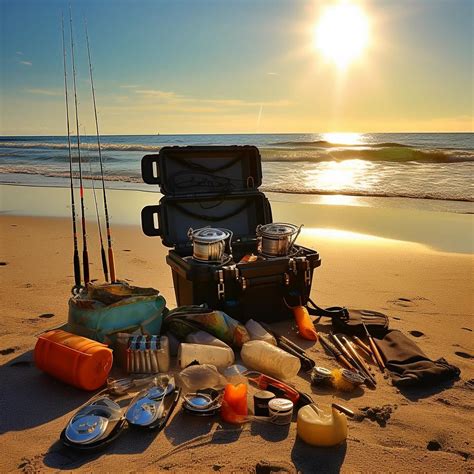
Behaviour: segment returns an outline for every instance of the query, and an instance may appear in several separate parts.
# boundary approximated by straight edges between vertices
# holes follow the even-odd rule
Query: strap
[[[309,314],[312,315],[322,317],[328,317],[332,318],[335,317],[344,320],[349,320],[349,311],[344,307],[335,306],[324,309],[316,305],[316,303],[310,298],[308,298],[307,309]],[[312,307],[308,306],[311,305]]]

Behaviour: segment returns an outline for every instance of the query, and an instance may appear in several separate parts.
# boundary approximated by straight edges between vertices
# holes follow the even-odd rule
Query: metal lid
[[[263,391],[259,391],[254,395],[254,399],[266,400],[270,400],[274,398],[275,398],[275,394],[269,391],[261,390]]]
[[[281,398],[273,398],[273,399],[269,401],[268,405],[269,409],[270,410],[277,413],[286,413],[292,411],[294,406],[292,401],[287,399]]]
[[[190,238],[195,241],[201,243],[207,243],[207,244],[216,242],[221,241],[227,239],[231,235],[230,232],[225,229],[207,227],[195,230],[191,229],[190,228],[189,233]]]
[[[265,237],[274,238],[282,238],[287,237],[293,235],[298,231],[298,227],[292,224],[286,223],[270,223],[265,225],[259,226],[257,229],[257,233]]]
[[[66,428],[65,435],[68,440],[74,443],[83,444],[90,443],[100,438],[106,431],[108,424],[108,419],[104,416],[94,414],[82,415],[80,414],[73,418]]]
[[[198,410],[204,410],[209,408],[213,401],[212,397],[208,395],[204,394],[193,393],[185,396],[185,404],[190,408]]]
[[[129,423],[142,426],[148,426],[162,416],[164,408],[161,398],[159,401],[146,397],[138,400],[127,410],[126,418]]]

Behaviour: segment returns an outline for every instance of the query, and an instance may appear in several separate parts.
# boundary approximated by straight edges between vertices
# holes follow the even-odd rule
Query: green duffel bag
[[[166,311],[166,302],[163,296],[159,295],[159,291],[151,288],[142,288],[131,286],[124,282],[109,284],[89,284],[87,290],[69,299],[69,310],[67,331],[108,344],[114,344],[117,333],[127,333],[153,335],[160,335],[163,316]]]

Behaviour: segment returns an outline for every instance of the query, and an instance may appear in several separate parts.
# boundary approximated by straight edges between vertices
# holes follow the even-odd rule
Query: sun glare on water
[[[316,48],[325,57],[334,63],[340,69],[345,69],[354,61],[359,58],[366,48],[369,40],[369,23],[367,15],[359,5],[346,1],[342,1],[324,9],[315,29],[314,43]]]

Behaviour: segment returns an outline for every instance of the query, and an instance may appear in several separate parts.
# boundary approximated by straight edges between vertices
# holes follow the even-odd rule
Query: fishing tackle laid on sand
[[[378,349],[363,320],[362,319],[362,324],[366,333],[369,342],[370,348],[373,354],[375,360],[379,368],[382,373],[385,371],[385,365]]]
[[[64,76],[65,100],[67,131],[69,163],[70,179],[70,188],[71,210],[72,219],[73,241],[74,250],[73,255],[74,278],[75,284],[73,288],[73,293],[77,292],[81,286],[81,273],[79,256],[77,231],[76,216],[73,177],[71,143],[70,132],[69,109],[67,77],[66,52],[64,26],[64,17],[62,14],[61,19],[63,56]]]
[[[83,264],[84,282],[86,286],[90,280],[89,271],[89,261],[87,245],[87,241],[85,217],[84,192],[82,176],[82,163],[81,158],[80,135],[79,129],[78,106],[77,96],[76,77],[74,50],[74,48],[72,14],[71,7],[69,8],[70,20],[71,57],[72,61],[73,82],[75,109],[76,132],[77,138],[78,163],[79,171],[80,192],[81,214],[83,249]]]
[[[106,228],[107,235],[108,255],[111,282],[113,283],[117,281],[116,276],[114,257],[112,246],[112,241],[108,209],[103,166],[103,161],[101,149],[100,137],[96,104],[94,83],[93,81],[92,66],[90,50],[90,46],[86,20],[85,23],[85,31],[87,47],[89,66],[90,79],[96,129],[99,161],[100,165],[102,188],[103,193],[104,209]],[[104,270],[106,269],[106,263],[105,252],[102,245],[101,254]],[[106,281],[108,281],[108,275],[106,275]],[[101,244],[102,242],[102,234],[101,236]]]

